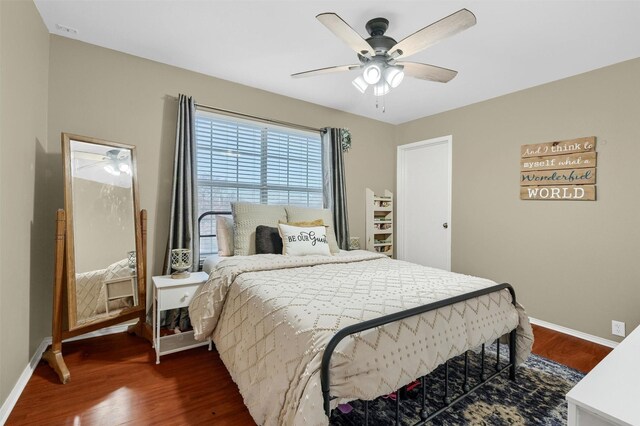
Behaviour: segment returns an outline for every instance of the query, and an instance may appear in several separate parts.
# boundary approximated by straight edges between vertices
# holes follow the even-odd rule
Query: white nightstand
[[[204,272],[191,273],[190,277],[182,279],[174,279],[170,276],[156,276],[152,277],[153,285],[153,337],[156,354],[156,364],[160,364],[160,356],[204,345],[208,345],[211,351],[211,340],[202,342],[194,340],[193,331],[184,332],[160,337],[160,312],[167,310],[187,307],[199,286],[207,281],[208,275]]]

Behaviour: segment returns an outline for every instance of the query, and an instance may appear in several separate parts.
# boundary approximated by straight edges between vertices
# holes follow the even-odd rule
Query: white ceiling
[[[563,78],[640,56],[640,2],[636,1],[456,1],[367,1],[353,0],[331,1],[194,1],[34,0],[50,32],[168,64],[386,122],[397,124]],[[413,56],[409,59],[459,70],[458,76],[447,84],[429,82],[406,78],[400,86],[385,97],[386,112],[376,108],[374,95],[361,95],[350,84],[356,72],[326,75],[304,79],[291,79],[290,74],[315,68],[358,63],[354,53],[314,18],[321,12],[336,12],[362,35],[366,36],[364,25],[369,19],[380,16],[390,19],[389,35],[398,41],[421,28],[463,7],[470,9],[477,17],[478,25]],[[77,29],[79,34],[68,34],[56,28],[56,23]]]

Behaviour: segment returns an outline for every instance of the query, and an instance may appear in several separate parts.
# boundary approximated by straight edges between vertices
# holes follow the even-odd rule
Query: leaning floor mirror
[[[88,137],[62,133],[62,149],[64,165],[64,210],[57,211],[56,250],[56,263],[54,284],[53,331],[53,345],[43,356],[58,374],[63,384],[69,380],[70,374],[62,357],[61,340],[127,321],[139,319],[128,331],[144,337],[146,332],[145,320],[146,304],[145,280],[146,262],[146,211],[140,210],[137,186],[135,147]]]

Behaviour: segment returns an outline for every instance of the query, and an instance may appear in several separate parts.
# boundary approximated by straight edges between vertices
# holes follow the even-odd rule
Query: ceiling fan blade
[[[371,54],[373,51],[372,47],[350,26],[335,13],[323,13],[316,16],[319,21],[352,49],[357,53],[362,55]]]
[[[104,156],[104,155],[96,153],[90,152],[78,151],[74,151],[73,154],[75,158],[79,159],[95,161],[101,161],[108,158]]]
[[[395,63],[404,67],[405,75],[424,80],[446,83],[452,79],[457,75],[457,71],[452,70],[427,64],[413,62],[399,61]]]
[[[446,38],[456,34],[476,24],[476,18],[474,14],[466,9],[462,9],[454,13],[431,24],[407,37],[399,42],[388,51],[393,55],[396,50],[399,54],[398,56],[407,57],[431,46]]]
[[[361,68],[361,65],[344,65],[342,66],[336,66],[318,69],[297,73],[291,75],[291,77],[297,78],[304,77],[308,77],[325,74],[348,71]]]
[[[109,160],[103,160],[101,161],[85,164],[77,168],[77,170],[84,170],[82,169],[97,167],[103,164],[108,164],[112,162]]]

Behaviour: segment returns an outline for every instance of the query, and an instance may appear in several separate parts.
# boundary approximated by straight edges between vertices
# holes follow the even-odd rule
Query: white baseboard
[[[49,336],[44,338],[36,350],[29,363],[24,369],[9,395],[0,408],[0,425],[4,425],[37,366],[43,354],[47,348],[52,342],[52,337]],[[131,323],[125,323],[109,327],[104,328],[100,330],[77,336],[64,340],[64,342],[68,342],[112,334],[123,332],[127,330]]]
[[[0,408],[0,424],[4,425],[17,401],[32,375],[44,352],[51,342],[51,338],[49,336],[42,341],[36,350],[28,365],[24,369],[6,400]]]
[[[530,322],[535,325],[550,329],[561,333],[569,335],[607,347],[614,348],[620,343],[614,341],[579,331],[555,324],[545,321],[530,317]]]

